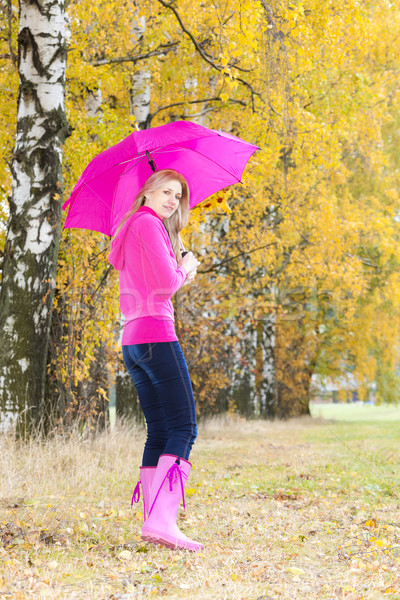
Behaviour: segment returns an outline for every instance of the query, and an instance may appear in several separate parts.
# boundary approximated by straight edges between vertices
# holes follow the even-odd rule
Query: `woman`
[[[204,547],[181,533],[176,524],[178,509],[191,466],[187,459],[197,435],[195,404],[187,365],[174,330],[174,314],[171,297],[180,287],[194,280],[199,263],[191,252],[181,256],[179,233],[187,223],[189,215],[189,190],[185,178],[173,170],[162,170],[150,175],[121,224],[113,241],[109,261],[119,272],[120,304],[125,320],[122,341],[123,356],[127,368],[135,384],[148,428],[139,481],[132,498],[137,502],[140,496],[140,482],[142,486],[145,522],[142,531],[142,539],[174,548],[182,548],[195,551]]]

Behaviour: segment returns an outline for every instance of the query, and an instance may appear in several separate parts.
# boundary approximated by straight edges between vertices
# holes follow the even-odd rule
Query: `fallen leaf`
[[[295,567],[289,567],[285,570],[288,572],[294,575],[303,575],[304,573],[303,569]]]
[[[355,592],[355,588],[349,585],[347,585],[343,587],[343,591],[345,594]]]

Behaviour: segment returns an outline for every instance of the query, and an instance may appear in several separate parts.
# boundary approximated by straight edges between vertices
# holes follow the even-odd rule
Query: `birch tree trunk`
[[[148,69],[143,68],[135,71],[131,79],[131,88],[129,92],[130,98],[130,114],[134,116],[137,122],[139,129],[146,129],[149,127],[148,120],[150,113],[151,85],[151,75]],[[132,37],[135,42],[140,44],[143,35],[146,30],[146,20],[144,16],[138,16],[132,25]]]
[[[236,407],[239,413],[248,418],[275,419],[278,415],[278,390],[276,370],[275,342],[276,326],[276,316],[274,312],[265,315],[255,324],[251,324],[242,332],[236,355],[231,358],[232,378],[232,384],[231,393]]]
[[[141,69],[135,73],[132,79],[132,86],[130,90],[130,112],[136,119],[139,129],[148,129],[148,118],[150,114],[150,71],[143,69]]]
[[[278,398],[277,393],[276,367],[275,360],[275,341],[276,319],[275,313],[271,312],[263,317],[257,324],[256,373],[256,393],[258,401],[259,415],[262,418],[272,418],[276,417],[277,411],[277,402]]]
[[[0,321],[2,336],[0,351],[0,393],[1,429],[13,424],[22,436],[40,425],[44,404],[46,362],[60,237],[62,178],[62,145],[69,132],[64,110],[64,88],[66,61],[66,28],[64,0],[20,0],[19,31],[19,89],[16,142],[12,162],[12,190],[0,299]]]
[[[125,366],[121,355],[117,366],[115,387],[116,409],[116,414],[118,418],[132,420],[140,424],[144,424],[144,417],[138,401],[136,389],[132,380]],[[131,89],[129,90],[130,102],[130,114],[135,117],[139,129],[144,129],[148,128],[148,121],[150,114],[151,82],[151,75],[148,69],[143,68],[134,72],[131,78]],[[139,43],[146,29],[146,21],[144,16],[138,16],[132,25],[132,36],[136,43]],[[121,329],[123,324],[123,320],[121,316]]]

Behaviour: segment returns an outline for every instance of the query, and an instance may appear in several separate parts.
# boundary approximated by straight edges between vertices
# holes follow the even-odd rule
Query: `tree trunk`
[[[142,69],[135,73],[132,82],[132,87],[130,90],[130,109],[131,115],[135,117],[139,129],[144,129],[148,128],[148,118],[150,114],[150,71]]]
[[[252,324],[250,324],[241,332],[236,355],[232,357],[232,385],[230,393],[232,397],[235,408],[239,413],[246,418],[255,418],[259,416],[258,412],[256,390],[255,384],[256,378],[256,355],[255,351],[256,347],[255,341],[256,337]]]
[[[233,386],[231,391],[235,405],[240,414],[248,418],[261,418],[268,419],[277,417],[278,401],[278,394],[276,372],[275,341],[276,317],[275,313],[271,313],[258,320],[255,326],[251,324],[242,332],[240,340],[240,349],[237,357],[232,359]]]
[[[121,361],[117,368],[115,388],[116,408],[116,414],[118,418],[133,420],[139,423],[144,423],[144,417],[138,402],[136,388],[121,359]],[[148,119],[150,115],[150,95],[151,91],[150,82],[150,72],[144,69],[140,69],[134,73],[131,81],[132,85],[130,92],[130,114],[135,117],[139,129],[146,129],[148,126]],[[135,41],[139,42],[146,28],[145,17],[137,17],[137,21],[132,26],[132,34]]]
[[[144,416],[140,406],[136,389],[130,376],[125,366],[121,356],[121,361],[117,368],[116,387],[116,415],[118,419],[134,421],[136,424],[144,425]]]
[[[304,331],[304,326],[301,319],[294,321],[280,322],[279,332],[283,339],[289,339],[290,343],[278,349],[277,366],[277,403],[276,416],[280,419],[285,419],[309,415],[310,387],[311,377],[315,366],[316,354],[315,339],[313,335],[309,336]]]
[[[19,88],[16,142],[12,162],[12,195],[10,201],[10,212],[4,256],[2,284],[0,298],[0,322],[3,337],[0,352],[0,407],[2,411],[2,428],[15,424],[19,434],[23,435],[40,426],[44,405],[45,378],[48,344],[60,236],[62,181],[62,146],[69,132],[64,110],[64,87],[66,56],[64,0],[20,0],[19,33],[18,39],[20,84]]]
[[[275,342],[276,314],[270,313],[257,323],[256,376],[256,392],[258,400],[259,416],[262,418],[275,418],[277,409],[277,387],[275,357]]]
[[[44,434],[48,434],[54,430],[61,431],[77,426],[84,433],[101,431],[109,425],[109,404],[104,395],[103,390],[108,390],[109,385],[105,347],[103,342],[92,348],[89,357],[82,352],[82,340],[84,333],[82,325],[87,320],[94,322],[95,305],[87,305],[81,289],[79,325],[70,323],[71,308],[65,294],[56,289],[52,317],[52,323],[49,338],[49,348],[47,362],[45,411],[43,425]],[[84,382],[74,383],[74,360],[68,363],[70,368],[67,374],[62,372],[61,357],[67,348],[71,348],[76,360],[82,363],[90,361],[90,377]],[[102,116],[102,91],[100,86],[87,89],[85,108],[89,117],[100,120]],[[110,268],[105,265],[101,278],[101,283],[106,281]],[[100,241],[100,250],[106,249],[108,242]],[[86,288],[86,298],[95,290]],[[69,252],[68,243],[62,252]],[[90,137],[95,143],[95,135]]]
[[[148,121],[150,114],[150,108],[151,88],[150,83],[151,77],[149,69],[140,69],[133,74],[131,81],[132,86],[129,92],[130,96],[130,114],[135,117],[139,129],[147,129],[149,126]],[[143,34],[146,29],[146,21],[144,16],[141,17],[137,16],[137,20],[132,26],[132,36],[135,42],[140,44]]]

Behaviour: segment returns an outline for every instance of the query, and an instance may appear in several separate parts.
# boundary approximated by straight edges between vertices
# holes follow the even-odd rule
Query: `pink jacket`
[[[174,321],[174,312],[171,300],[172,295],[182,286],[185,281],[187,274],[183,267],[178,267],[168,234],[160,217],[150,208],[143,205],[124,225],[122,229],[112,243],[112,248],[107,260],[119,271],[120,305],[121,311],[125,318],[124,328],[132,321],[138,319],[152,317],[163,320],[168,319]]]

